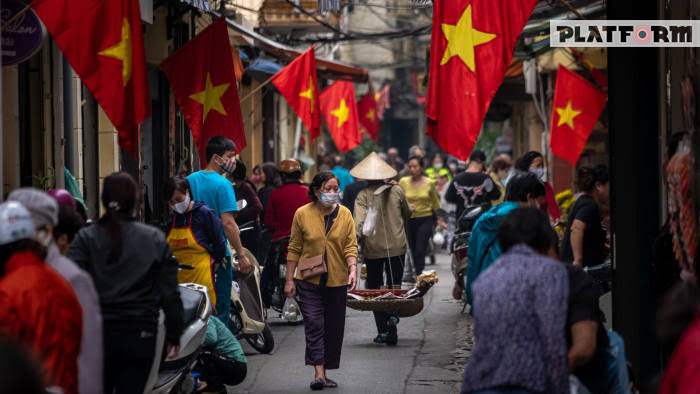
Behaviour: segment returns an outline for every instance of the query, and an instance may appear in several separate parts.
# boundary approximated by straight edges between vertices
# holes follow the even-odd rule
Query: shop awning
[[[284,67],[274,62],[261,58],[256,58],[244,71],[244,73],[254,78],[260,82],[264,82],[271,76],[275,74],[280,71]]]
[[[191,5],[206,12],[210,12],[212,11],[210,6],[207,0],[180,0],[180,1]]]
[[[254,40],[261,49],[273,56],[284,61],[290,61],[302,54],[304,52],[277,42],[241,25],[226,17],[226,20],[230,28]],[[356,82],[368,82],[368,74],[367,70],[348,65],[338,62],[316,57],[318,76],[325,79],[340,80],[346,80]],[[216,11],[211,13],[215,15],[220,16]]]

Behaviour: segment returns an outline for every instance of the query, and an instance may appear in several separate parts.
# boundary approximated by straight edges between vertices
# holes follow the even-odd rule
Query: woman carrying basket
[[[309,196],[312,202],[300,207],[295,213],[292,226],[287,258],[287,274],[285,292],[289,298],[297,295],[305,323],[306,350],[305,363],[314,366],[316,376],[309,386],[313,390],[320,390],[326,387],[337,387],[337,383],[326,377],[326,370],[339,368],[344,329],[347,291],[355,289],[357,278],[357,243],[354,223],[349,210],[339,204],[339,186],[337,178],[330,172],[325,171],[316,175],[309,187]]]
[[[403,223],[412,215],[404,191],[400,186],[388,184],[384,180],[394,178],[397,172],[374,152],[373,152],[351,170],[351,175],[358,179],[368,180],[368,186],[359,193],[355,203],[354,211],[356,230],[360,237],[364,259],[367,269],[366,289],[378,289],[385,284],[389,288],[401,285],[406,247],[406,236]],[[396,345],[398,339],[396,326],[399,320],[397,313],[391,313],[374,311],[374,317],[378,332],[373,342]],[[384,272],[386,272],[386,284],[384,280]]]

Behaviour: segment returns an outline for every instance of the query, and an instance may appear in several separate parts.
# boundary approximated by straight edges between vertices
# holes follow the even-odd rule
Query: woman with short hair
[[[345,322],[346,299],[348,290],[354,290],[357,282],[357,243],[354,221],[348,209],[340,204],[338,179],[333,173],[326,171],[316,175],[310,185],[308,194],[312,202],[300,207],[294,215],[287,257],[287,274],[284,294],[291,298],[298,294],[299,302],[304,319],[306,343],[306,365],[314,366],[315,376],[310,385],[311,390],[319,390],[325,387],[337,387],[338,384],[326,376],[326,370],[339,368]]]
[[[481,273],[473,286],[473,314],[475,345],[465,369],[461,392],[482,394],[507,393],[569,393],[567,348],[565,332],[569,286],[567,269],[559,262],[547,257],[551,244],[549,220],[536,208],[516,208],[503,219],[498,229],[498,242],[504,253],[488,269]]]

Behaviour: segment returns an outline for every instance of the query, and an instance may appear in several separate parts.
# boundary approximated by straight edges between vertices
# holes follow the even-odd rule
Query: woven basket
[[[359,300],[351,298],[347,298],[347,307],[357,310],[364,311],[389,312],[398,311],[399,317],[409,317],[418,314],[423,308],[423,297],[409,299],[390,299],[368,300]],[[382,293],[376,294],[377,291],[355,291],[361,295],[379,295],[390,291],[383,291]],[[396,295],[401,295],[408,290],[391,290]]]

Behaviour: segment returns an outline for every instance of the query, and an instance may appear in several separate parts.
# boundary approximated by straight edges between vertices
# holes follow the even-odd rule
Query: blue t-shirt
[[[224,323],[215,316],[209,316],[204,342],[203,345],[204,349],[209,350],[242,363],[247,363],[247,360],[240,344]]]
[[[190,185],[193,200],[202,202],[216,213],[219,219],[221,219],[221,213],[234,212],[238,210],[233,185],[223,176],[215,172],[207,171],[199,171],[189,175],[187,179]],[[226,256],[230,256],[229,248],[226,248]],[[226,238],[222,225],[221,230],[226,240]]]

